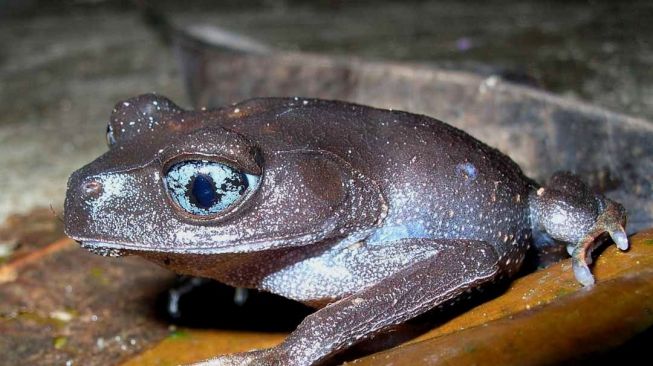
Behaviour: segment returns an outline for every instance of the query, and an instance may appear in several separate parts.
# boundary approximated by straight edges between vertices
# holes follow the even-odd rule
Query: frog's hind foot
[[[591,253],[596,246],[597,240],[603,233],[608,233],[611,238],[618,248],[623,251],[627,250],[629,246],[628,239],[624,228],[626,224],[626,214],[624,208],[619,204],[606,199],[605,202],[606,206],[597,218],[595,223],[591,230],[580,240],[575,244],[570,245],[568,248],[572,257],[572,264],[574,273],[576,278],[582,285],[587,286],[594,284],[595,280],[589,268],[592,261]]]

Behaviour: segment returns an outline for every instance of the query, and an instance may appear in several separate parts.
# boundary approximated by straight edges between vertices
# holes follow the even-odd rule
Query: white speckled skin
[[[153,95],[144,95],[118,104],[112,116],[108,136],[112,146],[108,153],[73,174],[70,180],[65,210],[67,233],[87,247],[102,254],[137,254],[181,273],[213,278],[234,286],[259,288],[319,307],[333,303],[309,317],[282,345],[273,349],[211,360],[208,364],[305,365],[319,362],[354,342],[417,315],[483,283],[513,274],[520,266],[534,233],[577,243],[576,266],[586,270],[586,254],[598,232],[622,233],[626,213],[620,205],[593,194],[572,175],[557,179],[564,189],[544,191],[521,171],[508,157],[450,126],[428,117],[337,102],[308,99],[258,99],[213,111],[199,112],[183,111],[167,99]],[[192,159],[213,160],[261,178],[257,190],[217,216],[208,219],[192,216],[172,202],[162,178],[173,164]]]

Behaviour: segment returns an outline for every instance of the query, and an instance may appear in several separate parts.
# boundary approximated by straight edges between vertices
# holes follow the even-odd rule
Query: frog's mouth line
[[[330,236],[317,235],[314,233],[303,234],[273,239],[263,239],[249,242],[230,245],[226,245],[223,247],[180,247],[176,248],[165,246],[150,246],[119,242],[109,242],[76,237],[71,238],[79,243],[81,247],[99,255],[113,257],[132,255],[141,252],[157,252],[166,253],[214,255],[228,253],[245,253],[256,251],[261,248],[268,250],[278,249],[301,246],[333,238]]]

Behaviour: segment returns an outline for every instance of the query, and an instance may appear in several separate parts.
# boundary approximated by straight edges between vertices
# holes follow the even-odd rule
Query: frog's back
[[[295,98],[283,99],[253,99],[228,109],[228,113],[242,113],[244,117],[232,122],[225,120],[227,127],[254,138],[268,151],[305,149],[328,151],[341,157],[357,170],[380,186],[388,205],[387,215],[379,228],[374,228],[367,238],[369,244],[383,244],[406,238],[462,238],[488,241],[502,254],[508,254],[512,251],[523,252],[530,232],[527,197],[534,183],[523,175],[519,167],[505,155],[473,138],[462,131],[430,117],[402,112],[383,110],[342,102]]]

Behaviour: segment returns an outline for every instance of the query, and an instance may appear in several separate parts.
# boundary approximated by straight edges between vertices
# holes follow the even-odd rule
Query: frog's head
[[[301,149],[270,149],[247,137],[221,126],[227,118],[233,124],[232,108],[206,112],[184,111],[165,98],[154,95],[145,95],[116,104],[107,132],[109,151],[70,176],[65,206],[65,229],[67,234],[95,252],[107,255],[141,252],[204,254],[241,253],[309,244],[330,238],[347,235],[351,230],[374,225],[383,214],[383,200],[377,187],[345,162],[329,152]]]
[[[530,195],[531,216],[535,230],[543,231],[554,239],[568,243],[568,251],[573,258],[574,270],[577,279],[585,285],[591,285],[594,281],[587,264],[591,263],[591,252],[600,237],[606,234],[610,236],[619,249],[624,250],[628,249],[628,241],[625,231],[625,227],[627,219],[624,207],[600,194],[596,194],[576,176],[568,172],[559,172],[554,174],[545,187],[541,187]]]

